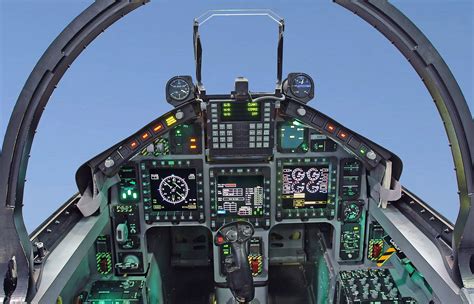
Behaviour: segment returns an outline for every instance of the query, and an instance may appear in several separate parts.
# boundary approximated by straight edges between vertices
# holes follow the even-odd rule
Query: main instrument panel
[[[250,222],[256,230],[257,236],[253,241],[262,253],[257,256],[255,280],[267,280],[267,262],[262,256],[268,256],[268,231],[278,224],[313,223],[329,223],[341,233],[333,236],[335,244],[340,244],[337,258],[341,263],[363,261],[365,215],[367,203],[364,165],[359,156],[346,149],[334,138],[284,111],[282,102],[272,96],[242,99],[231,96],[209,96],[201,114],[189,119],[184,109],[164,116],[164,120],[152,124],[160,127],[160,134],[138,149],[128,162],[122,165],[119,171],[120,182],[112,187],[110,199],[116,243],[115,258],[119,262],[119,273],[142,274],[147,243],[145,230],[156,227],[203,226],[214,232],[224,225],[234,221],[243,220]],[[177,104],[176,88],[184,86],[185,79],[174,79],[170,84],[170,97]],[[297,78],[291,88],[299,92],[310,82]],[[217,282],[224,279],[220,271],[215,273]],[[220,263],[216,262],[215,269],[221,269]],[[217,259],[222,259],[222,252],[218,252]]]

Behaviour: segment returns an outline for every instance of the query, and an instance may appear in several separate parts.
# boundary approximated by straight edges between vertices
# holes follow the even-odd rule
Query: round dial
[[[307,178],[311,181],[315,181],[319,179],[321,175],[321,174],[319,170],[315,168],[310,168],[307,172]]]
[[[317,193],[320,189],[319,185],[314,182],[315,181],[311,181],[307,183],[306,188],[309,193]]]
[[[298,182],[304,179],[305,175],[305,173],[303,169],[301,168],[295,168],[292,173],[292,177],[294,181]]]
[[[163,179],[160,184],[158,189],[160,194],[165,201],[172,204],[178,204],[184,201],[188,195],[189,188],[185,180],[181,177],[173,175],[170,175]]]
[[[300,98],[307,98],[311,94],[311,90],[313,86],[312,80],[307,76],[305,75],[297,75],[292,81],[290,85],[291,92],[297,97]]]
[[[344,221],[354,221],[358,219],[360,215],[361,211],[361,209],[359,205],[355,203],[348,203],[344,208],[343,213],[344,217]]]
[[[177,101],[181,101],[186,99],[190,94],[191,90],[190,86],[188,82],[181,78],[176,78],[169,83],[168,89],[168,93],[171,98]]]

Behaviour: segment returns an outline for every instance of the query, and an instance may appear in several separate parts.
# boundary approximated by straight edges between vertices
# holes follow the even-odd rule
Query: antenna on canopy
[[[199,27],[203,25],[208,21],[215,17],[247,16],[262,16],[267,17],[277,23],[279,28],[277,52],[277,71],[276,92],[281,94],[282,88],[282,75],[283,53],[284,21],[285,20],[276,14],[276,13],[269,9],[231,9],[227,10],[211,10],[194,19],[193,30],[193,39],[195,63],[197,85],[199,93],[205,91],[202,81],[202,49],[201,38],[199,32]]]

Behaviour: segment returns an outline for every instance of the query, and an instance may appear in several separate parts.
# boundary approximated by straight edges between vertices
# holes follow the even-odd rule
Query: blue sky
[[[27,174],[24,215],[30,232],[77,190],[74,181],[75,170],[83,163],[171,108],[164,99],[164,86],[170,77],[180,74],[194,75],[194,62],[192,44],[192,19],[210,9],[249,8],[270,8],[286,20],[284,60],[284,74],[300,71],[310,74],[316,81],[316,98],[310,104],[343,124],[398,154],[404,162],[404,171],[401,182],[454,222],[459,208],[453,165],[447,139],[441,121],[430,96],[417,75],[403,56],[380,34],[358,17],[330,1],[165,1],[152,2],[130,14],[103,33],[79,57],[60,82],[43,115],[33,146]],[[46,48],[65,26],[93,1],[33,0],[1,0],[0,5],[0,133],[2,138],[18,94],[32,69]],[[236,75],[248,77],[251,91],[273,91],[276,74],[276,49],[277,27],[269,19],[246,17],[214,20],[202,28],[204,54],[203,59],[203,82],[210,93],[229,93]],[[472,111],[473,107],[473,1],[392,1],[422,29],[445,59],[459,83]]]

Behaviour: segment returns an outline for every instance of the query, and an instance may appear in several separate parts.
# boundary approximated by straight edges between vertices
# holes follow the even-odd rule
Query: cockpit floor
[[[312,304],[311,296],[309,291],[304,268],[300,265],[290,266],[271,266],[269,273],[269,304],[276,304],[283,303],[288,304]]]
[[[212,268],[207,267],[181,268],[176,267],[172,269],[171,289],[168,294],[168,299],[167,303],[205,304],[209,304],[209,295],[213,292],[214,284]]]

